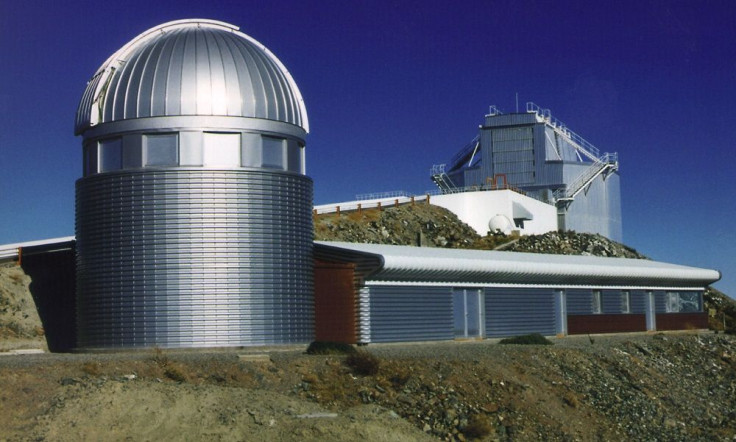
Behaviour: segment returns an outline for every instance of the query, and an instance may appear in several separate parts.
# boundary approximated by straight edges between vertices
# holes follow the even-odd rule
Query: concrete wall
[[[513,202],[515,202],[532,214],[533,220],[524,220],[524,228],[518,229],[522,235],[540,234],[557,230],[557,215],[555,207],[517,193],[510,190],[497,190],[493,191],[481,191],[431,196],[430,203],[448,209],[457,215],[459,219],[466,223],[481,235],[486,235],[489,230],[489,222],[495,215],[503,215],[513,222],[514,216]]]

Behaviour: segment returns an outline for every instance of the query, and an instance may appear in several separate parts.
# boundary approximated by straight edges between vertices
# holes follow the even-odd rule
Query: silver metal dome
[[[238,27],[219,21],[196,19],[169,22],[152,28],[135,38],[112,55],[97,71],[88,83],[77,111],[75,129],[77,135],[98,124],[139,118],[167,116],[229,116],[265,119],[293,124],[309,132],[306,110],[298,87],[284,65],[266,48],[256,40],[238,31]]]
[[[82,135],[83,177],[76,181],[76,271],[78,347],[82,349],[209,347],[307,343],[314,338],[312,183],[305,170],[307,116],[299,90],[283,65],[261,45],[229,24],[204,20],[186,20],[166,23],[140,35],[110,57],[88,83],[76,116],[76,134]]]

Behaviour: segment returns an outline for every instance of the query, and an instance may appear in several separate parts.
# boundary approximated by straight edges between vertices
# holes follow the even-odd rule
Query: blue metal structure
[[[510,186],[519,189],[536,198],[557,206],[559,229],[601,234],[616,241],[622,241],[621,205],[617,154],[603,153],[552,116],[549,110],[543,109],[533,103],[527,103],[527,111],[523,113],[503,114],[492,106],[476,137],[456,153],[448,163],[433,166],[431,174],[433,180],[443,192],[451,192],[456,188]]]

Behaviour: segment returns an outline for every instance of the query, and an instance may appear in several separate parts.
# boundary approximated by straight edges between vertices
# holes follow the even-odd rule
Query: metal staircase
[[[431,169],[431,178],[433,182],[437,185],[440,190],[442,194],[453,193],[457,192],[457,188],[445,171],[445,164],[441,164],[439,165],[434,165]]]
[[[606,153],[599,158],[579,176],[565,188],[556,190],[553,194],[554,200],[558,202],[569,202],[573,200],[575,196],[588,186],[594,180],[600,175],[609,171],[614,171],[618,169],[618,164],[617,153]]]

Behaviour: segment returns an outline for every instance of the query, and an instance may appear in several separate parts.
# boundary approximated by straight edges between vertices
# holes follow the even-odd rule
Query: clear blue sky
[[[271,49],[291,71],[305,98],[312,131],[307,140],[307,172],[314,180],[316,204],[351,199],[358,193],[397,190],[419,193],[432,187],[428,168],[447,159],[474,136],[490,104],[513,112],[516,92],[521,103],[534,100],[604,151],[618,151],[620,156],[625,243],[658,260],[718,269],[725,275],[716,287],[736,296],[736,159],[736,2],[730,1],[393,1],[126,1],[52,2],[0,0],[0,244],[69,235],[74,233],[74,181],[81,176],[81,140],[73,136],[74,114],[87,80],[108,56],[142,31],[164,22],[184,18],[211,18],[233,23]]]

